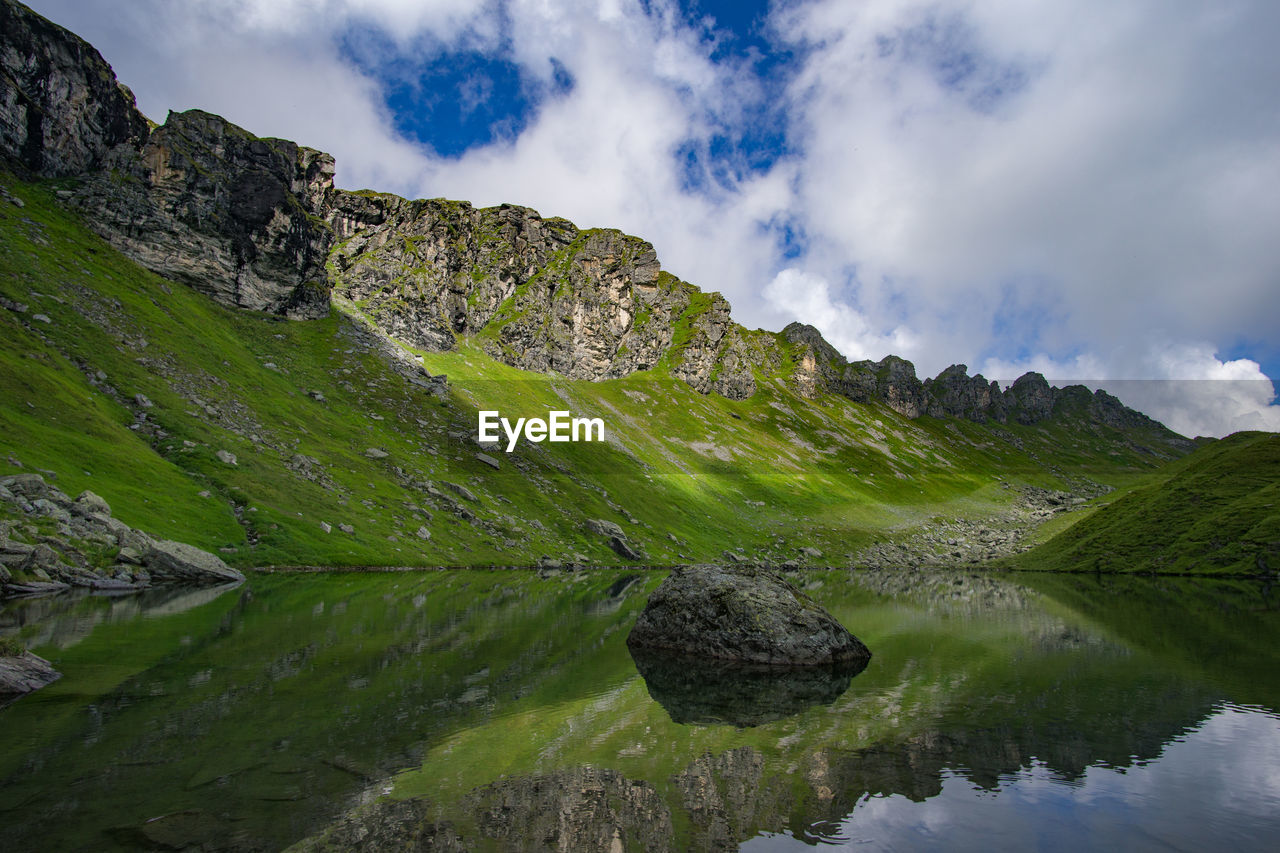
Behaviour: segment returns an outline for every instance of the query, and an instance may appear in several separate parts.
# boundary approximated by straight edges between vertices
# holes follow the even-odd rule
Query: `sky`
[[[1222,435],[1243,428],[1280,430],[1273,379],[1280,379],[1280,50],[1280,2],[1257,0],[499,0],[27,0],[28,5],[97,46],[152,120],[189,107],[215,112],[259,135],[288,138],[335,155],[338,186],[493,204],[516,203],[590,227],[615,227],[653,242],[665,270],[730,300],[739,323],[775,330],[794,320],[813,324],[849,359],[909,358],[923,379],[956,362],[1001,381],[1035,369],[1055,382],[1104,387],[1185,435]]]

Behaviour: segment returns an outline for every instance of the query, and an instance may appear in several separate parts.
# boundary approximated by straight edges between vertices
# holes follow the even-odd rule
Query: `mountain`
[[[1209,445],[1161,469],[1147,484],[1119,498],[1037,548],[1017,558],[1016,564],[1028,568],[1078,571],[1246,575],[1274,575],[1280,564],[1280,438],[1274,433],[1241,432]]]
[[[1026,530],[1188,452],[1193,444],[1102,392],[1054,387],[1032,372],[1005,389],[956,365],[922,382],[908,360],[847,362],[813,327],[793,324],[780,332],[746,329],[733,321],[729,303],[663,270],[651,243],[610,229],[585,229],[513,204],[490,208],[336,188],[331,156],[284,140],[259,138],[215,115],[192,109],[151,124],[91,45],[9,0],[0,7],[0,147],[7,167],[0,210],[1,449],[14,465],[44,471],[67,494],[92,487],[130,524],[221,552],[231,564],[404,565],[731,560],[770,562],[979,562],[1023,547]],[[606,442],[480,444],[476,420],[483,409],[531,419],[559,409],[604,422]]]

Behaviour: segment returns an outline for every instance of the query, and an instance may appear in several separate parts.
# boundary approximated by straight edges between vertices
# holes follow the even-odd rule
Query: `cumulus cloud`
[[[1067,368],[1067,376],[1184,379],[1251,366],[1251,385],[1200,382],[1196,399],[1224,395],[1216,418],[1201,402],[1161,403],[1161,414],[1189,429],[1220,434],[1238,423],[1275,424],[1276,408],[1267,409],[1269,386],[1255,362],[1222,362],[1201,341],[1271,340],[1280,311],[1280,260],[1264,223],[1280,221],[1280,198],[1269,189],[1280,176],[1280,114],[1266,106],[1266,80],[1280,74],[1280,60],[1259,40],[1280,14],[1274,4],[1071,4],[985,2],[908,4],[871,0],[857,4],[817,2],[792,8],[781,25],[788,39],[815,46],[792,90],[805,151],[794,203],[815,248],[805,260],[805,270],[858,300],[853,324],[908,328],[914,346],[903,352],[930,375],[951,362],[1011,362]]]
[[[84,36],[101,49],[153,119],[170,109],[209,108],[259,134],[289,137],[335,154],[340,185],[493,204],[512,201],[589,226],[617,227],[653,241],[666,268],[705,289],[725,292],[742,323],[777,328],[794,318],[815,324],[851,358],[903,355],[929,376],[955,361],[980,365],[987,374],[1025,364],[1065,377],[1188,379],[1234,370],[1231,378],[1198,379],[1221,405],[1151,403],[1181,431],[1221,433],[1237,423],[1276,426],[1262,364],[1275,357],[1280,271],[1272,230],[1280,217],[1280,120],[1268,82],[1280,78],[1280,57],[1267,40],[1280,26],[1280,5],[1264,0],[1219,4],[1146,0],[1062,4],[1045,0],[818,0],[774,4],[765,32],[793,61],[764,73],[758,57],[721,51],[707,20],[690,21],[671,0],[493,0],[211,0],[106,4],[31,0],[33,7]],[[413,72],[414,61],[460,48],[503,57],[542,89],[518,128],[449,158],[399,133],[379,67],[342,51],[363,32],[381,34],[371,57]],[[758,132],[779,137],[763,167],[728,146]],[[1250,341],[1273,347],[1251,359],[1222,356]]]
[[[884,332],[873,328],[866,317],[847,304],[833,299],[828,282],[816,276],[791,268],[780,271],[764,289],[764,296],[775,309],[799,321],[818,327],[831,344],[850,360],[879,360],[884,354],[910,351],[917,345],[910,332],[901,326]]]

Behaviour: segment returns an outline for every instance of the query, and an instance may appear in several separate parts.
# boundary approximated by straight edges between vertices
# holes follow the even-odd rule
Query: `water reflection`
[[[69,648],[89,636],[99,624],[122,623],[142,617],[155,618],[182,613],[208,603],[241,586],[243,582],[235,581],[213,586],[172,584],[139,590],[117,591],[93,591],[81,588],[73,589],[56,596],[0,601],[0,634],[21,634],[27,646],[51,646],[61,649]]]
[[[1034,758],[1000,777],[994,790],[971,784],[963,773],[944,772],[937,790],[921,800],[890,792],[868,794],[857,800],[845,818],[803,831],[765,832],[741,846],[747,852],[808,850],[816,838],[851,849],[1039,850],[1072,852],[1084,849],[1233,851],[1270,849],[1280,835],[1280,781],[1274,770],[1280,763],[1280,729],[1274,716],[1264,711],[1225,704],[1214,709],[1200,725],[1167,743],[1156,760],[1138,761],[1127,767],[1092,766],[1068,782],[1044,762]]]
[[[651,697],[665,708],[672,721],[681,724],[729,724],[740,727],[752,727],[795,715],[813,706],[830,705],[848,690],[851,679],[866,668],[866,660],[821,667],[784,667],[736,663],[682,655],[666,654],[658,650],[628,648]]]
[[[220,598],[156,601],[127,612],[119,602],[83,601],[66,612],[3,611],[65,674],[62,680],[0,712],[0,849],[104,849],[199,846],[207,850],[281,849],[302,839],[301,849],[485,849],[716,850],[870,838],[886,846],[976,846],[982,838],[1017,838],[1017,826],[1086,824],[1094,801],[1122,808],[1127,826],[1200,819],[1207,826],[1227,799],[1238,836],[1274,834],[1277,794],[1266,767],[1280,766],[1279,677],[1280,620],[1269,598],[1246,585],[1177,581],[1053,579],[815,573],[801,578],[810,595],[877,650],[864,671],[726,672],[721,665],[631,659],[624,636],[661,576],[634,572],[569,572],[543,580],[529,572],[267,576]],[[962,820],[940,840],[914,835],[910,823],[963,815],[965,798],[1000,802],[987,826]],[[1134,839],[1095,826],[1089,847],[1124,847]],[[1167,785],[1148,771],[1157,768],[1204,784]],[[1149,788],[1119,784],[1154,779]]]

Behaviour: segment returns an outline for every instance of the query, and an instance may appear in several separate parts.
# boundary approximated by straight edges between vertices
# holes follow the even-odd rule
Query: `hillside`
[[[1259,575],[1274,574],[1280,565],[1280,435],[1273,433],[1237,433],[1166,466],[1151,478],[1150,482],[1109,504],[1042,545],[1015,559],[1020,568],[1066,571]]]
[[[732,322],[729,303],[663,271],[651,244],[614,230],[588,229],[511,204],[492,209],[334,188],[332,157],[285,140],[259,138],[219,117],[193,109],[151,125],[93,47],[8,0],[2,0],[3,105],[0,140],[9,173],[0,175],[0,449],[14,470],[41,470],[69,495],[92,488],[127,524],[219,552],[233,565],[462,565],[711,561],[894,564],[893,543],[924,534],[923,551],[940,563],[978,562],[1017,550],[1030,528],[1184,454],[1191,443],[1102,392],[1053,387],[1030,373],[1005,390],[958,365],[922,382],[903,358],[849,363],[809,326],[754,332]],[[553,409],[604,421],[607,442],[521,444],[511,453],[476,441],[479,410],[544,419]]]

